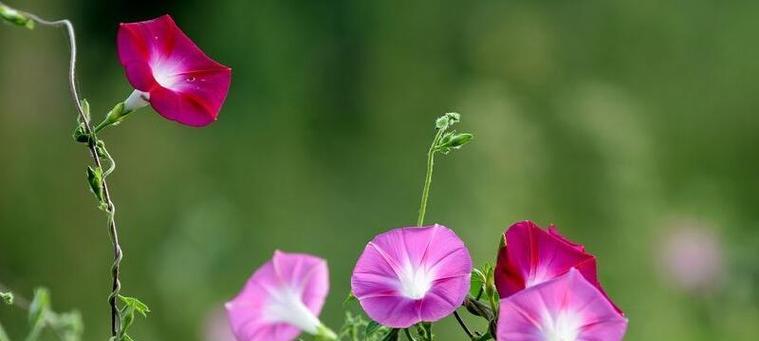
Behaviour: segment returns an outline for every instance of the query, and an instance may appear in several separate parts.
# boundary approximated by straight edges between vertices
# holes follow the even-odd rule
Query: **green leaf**
[[[479,269],[476,268],[472,270],[471,278],[470,295],[474,297],[479,297],[484,290],[484,287],[486,280],[485,274]]]
[[[2,326],[1,322],[0,325],[0,341],[10,341],[10,339],[9,337]]]
[[[422,322],[418,324],[417,325],[417,331],[420,336],[423,340],[429,341],[433,340],[434,336],[432,332],[432,323],[430,322]]]
[[[50,298],[49,291],[45,288],[37,288],[34,295],[33,299],[29,306],[28,320],[31,326],[35,326],[40,324],[44,324],[45,319],[50,310]]]
[[[125,306],[133,309],[144,317],[147,317],[147,315],[150,311],[149,307],[138,299],[134,297],[130,297],[121,295],[118,295],[119,298]]]
[[[484,268],[486,277],[485,288],[485,294],[489,301],[492,311],[498,311],[499,299],[499,295],[495,283],[494,274],[495,270],[493,266],[489,264],[486,270]]]
[[[51,327],[56,330],[56,333],[65,341],[80,341],[83,333],[84,327],[83,321],[81,315],[78,311],[66,312],[68,313],[55,314],[51,313]]]
[[[0,300],[6,304],[8,305],[12,305],[14,301],[14,296],[12,292],[0,292]]]
[[[369,337],[370,336],[376,332],[382,329],[383,326],[377,322],[372,320],[373,321],[369,321],[366,327],[364,332],[365,336]]]
[[[51,314],[50,303],[50,296],[48,290],[44,288],[37,288],[32,301],[29,306],[28,321],[31,329],[25,340],[28,341],[34,341],[38,339],[41,332],[44,327],[49,315]]]
[[[80,103],[81,103],[81,107],[83,112],[85,116],[89,121],[90,117],[90,107],[89,103],[86,99],[82,99]]]
[[[357,298],[352,294],[354,293],[350,292],[343,302],[343,305],[346,305],[357,301]]]
[[[384,341],[398,341],[399,339],[399,329],[391,329],[389,333],[385,335],[385,337],[381,340]]]
[[[0,3],[0,19],[4,19],[5,21],[15,25],[25,27],[29,29],[33,29],[36,23],[29,17],[23,13],[16,10]]]
[[[87,180],[91,191],[96,197],[99,203],[99,208],[103,209],[105,204],[103,182],[103,175],[102,168],[98,167],[94,168],[88,165],[87,170]]]
[[[143,317],[147,317],[147,315],[150,311],[149,307],[138,299],[137,298],[120,295],[117,297],[124,305],[121,309],[121,323],[118,337],[118,341],[128,341],[133,339],[127,334],[127,330],[131,327],[135,319],[135,313],[142,315]]]
[[[488,332],[485,334],[480,336],[475,339],[477,341],[484,341],[494,339],[490,332]]]

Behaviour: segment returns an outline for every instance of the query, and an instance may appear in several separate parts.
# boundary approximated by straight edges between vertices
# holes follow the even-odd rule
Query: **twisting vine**
[[[70,94],[74,102],[78,115],[79,125],[75,131],[74,137],[77,141],[86,143],[95,167],[87,167],[87,177],[91,189],[99,200],[99,208],[107,213],[107,226],[113,249],[114,259],[111,269],[112,281],[112,290],[108,298],[111,312],[111,334],[114,339],[125,332],[121,325],[122,317],[117,300],[120,296],[121,289],[120,274],[120,264],[123,258],[115,217],[116,207],[113,202],[106,178],[115,170],[115,162],[105,147],[105,143],[98,138],[91,124],[89,105],[86,100],[81,99],[78,91],[76,79],[77,45],[74,27],[70,20],[46,20],[34,14],[13,9],[0,2],[0,14],[6,21],[32,29],[35,23],[40,25],[52,27],[63,27],[66,31],[68,37],[70,50],[69,69],[68,77]],[[108,162],[108,169],[103,173],[104,160]]]

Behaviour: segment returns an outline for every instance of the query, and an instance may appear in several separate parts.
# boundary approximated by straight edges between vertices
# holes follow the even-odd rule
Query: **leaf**
[[[69,312],[58,314],[51,313],[52,318],[51,327],[56,330],[56,333],[65,341],[80,341],[84,328],[83,321],[81,315],[77,310]]]
[[[150,311],[149,307],[138,299],[134,297],[130,297],[121,295],[118,295],[119,300],[125,305],[121,309],[121,321],[120,330],[118,334],[118,341],[134,341],[127,333],[127,331],[131,326],[135,319],[135,313],[142,315],[145,319]]]
[[[12,292],[0,292],[0,300],[2,300],[5,304],[10,305],[12,305],[14,301],[14,296]]]
[[[478,341],[484,341],[494,339],[490,332],[487,332],[487,333],[483,335],[476,338],[475,340]]]
[[[476,268],[472,270],[471,278],[470,295],[476,298],[480,296],[484,289],[484,285],[486,281],[485,273]]]
[[[31,326],[35,326],[43,324],[46,317],[50,310],[50,298],[49,291],[45,288],[37,288],[34,295],[33,299],[29,306],[28,320]]]
[[[383,341],[398,341],[399,339],[399,329],[391,329],[389,333],[381,340]]]
[[[133,309],[144,317],[147,317],[147,313],[150,313],[150,308],[145,304],[135,297],[131,297],[120,295],[119,294],[119,298],[125,306]]]
[[[49,314],[51,314],[50,309],[50,296],[48,290],[44,288],[37,288],[32,301],[29,306],[28,320],[31,329],[25,340],[28,341],[34,341],[38,339],[41,332],[44,327]]]
[[[383,326],[377,322],[372,320],[373,321],[369,321],[366,327],[364,332],[365,336],[369,337],[370,336],[382,328]]]
[[[473,139],[473,135],[470,133],[459,133],[455,131],[448,132],[443,135],[436,147],[436,150],[446,154],[451,150],[459,149],[464,145],[468,143]]]
[[[1,322],[0,324],[0,341],[10,341],[10,339],[2,326]]]
[[[88,165],[87,170],[87,180],[90,187],[91,192],[95,195],[99,203],[99,207],[102,208],[105,203],[104,196],[103,179],[103,175],[102,168],[98,167],[94,168]]]
[[[417,332],[422,339],[423,340],[433,340],[432,327],[432,323],[430,322],[422,322],[418,324],[417,325]]]
[[[89,103],[86,99],[82,99],[80,103],[81,103],[81,107],[83,112],[84,113],[86,118],[89,120],[90,116],[90,107]]]
[[[352,294],[354,293],[350,292],[343,302],[343,305],[346,305],[353,302],[357,301],[357,298]]]

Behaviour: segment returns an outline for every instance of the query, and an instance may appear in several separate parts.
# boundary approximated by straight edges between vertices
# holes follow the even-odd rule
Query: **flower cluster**
[[[581,246],[566,239],[552,226],[547,231],[528,221],[513,224],[504,234],[504,245],[499,251],[493,279],[501,298],[495,336],[496,340],[523,341],[621,340],[626,332],[627,320],[602,289],[596,275],[596,259]],[[355,266],[351,279],[352,292],[368,316],[378,323],[391,328],[407,328],[419,323],[434,322],[450,315],[464,304],[470,289],[470,281],[473,268],[469,251],[453,230],[441,225],[397,228],[377,235],[366,245]],[[235,336],[241,341],[270,340],[280,341],[294,340],[301,331],[316,335],[333,335],[317,318],[327,292],[326,262],[312,256],[275,252],[274,258],[257,270],[237,297],[226,305]]]
[[[515,223],[504,233],[495,268],[482,275],[482,271],[473,268],[472,258],[464,243],[453,230],[441,225],[396,228],[375,236],[366,246],[357,261],[350,280],[352,294],[370,319],[394,331],[431,323],[453,314],[462,306],[488,320],[491,326],[488,334],[473,334],[456,315],[470,338],[522,341],[621,340],[626,331],[627,321],[622,312],[609,298],[598,281],[596,258],[581,246],[566,239],[552,226],[545,230],[528,221]],[[207,57],[176,25],[169,15],[148,21],[122,24],[117,34],[119,59],[135,92],[109,114],[95,130],[120,123],[127,114],[149,104],[162,116],[189,126],[204,126],[215,121],[229,89],[231,70]],[[317,318],[327,297],[329,282],[326,261],[314,256],[276,251],[271,259],[255,271],[239,294],[225,305],[234,336],[241,341],[287,341],[296,339],[302,331],[321,339],[333,340],[338,337]],[[447,113],[436,121],[437,133],[428,154],[428,175],[423,194],[418,225],[422,225],[432,172],[433,158],[436,153],[447,154],[469,142],[473,135],[447,130],[461,119],[457,113]],[[477,306],[478,297],[470,296],[473,270],[481,282],[491,283],[487,295],[491,305]]]
[[[552,226],[545,230],[529,221],[518,222],[504,232],[494,268],[474,269],[471,254],[462,239],[451,229],[441,225],[423,226],[435,155],[459,149],[473,138],[472,134],[448,130],[461,119],[458,113],[446,113],[436,121],[436,133],[428,152],[426,178],[416,226],[391,229],[374,237],[359,256],[350,279],[352,294],[373,323],[367,323],[364,329],[384,329],[384,340],[398,340],[399,330],[404,330],[409,340],[415,340],[408,328],[417,325],[417,333],[426,341],[432,341],[431,324],[453,314],[471,340],[533,341],[622,340],[627,328],[627,319],[604,291],[598,279],[596,258],[581,245],[566,239]],[[105,179],[116,166],[97,133],[105,127],[119,124],[130,113],[149,104],[163,117],[190,126],[205,126],[215,121],[228,93],[231,80],[231,69],[211,59],[181,31],[169,15],[147,21],[121,24],[117,35],[118,55],[128,80],[135,90],[126,100],[117,104],[96,128],[89,125],[89,105],[79,99],[75,86],[73,60],[71,70],[72,90],[81,115],[75,137],[78,142],[87,142],[97,167],[88,169],[90,186],[107,214],[116,256],[113,271],[113,291],[110,297],[113,340],[131,340],[126,331],[137,313],[144,316],[150,309],[137,299],[120,295],[119,264],[121,256],[114,217],[115,207],[109,196]],[[320,340],[338,340],[338,335],[318,320],[329,290],[329,273],[326,261],[316,256],[275,251],[273,257],[254,272],[237,296],[225,305],[232,332],[239,341],[292,341],[304,331]],[[0,19],[31,28],[37,22],[49,25],[65,24],[73,32],[69,21],[49,22],[0,5]],[[462,308],[488,321],[489,329],[486,333],[471,332],[457,313]],[[104,171],[101,167],[100,157],[110,162],[111,169]],[[479,302],[483,294],[488,298],[488,304]],[[123,301],[123,308],[117,306],[116,297]]]
[[[495,283],[501,298],[497,332],[497,339],[518,341],[543,340],[621,340],[626,330],[627,320],[605,293],[598,282],[595,257],[585,251],[584,247],[565,238],[552,226],[546,231],[529,221],[513,224],[504,234],[504,245],[499,252],[495,273]]]

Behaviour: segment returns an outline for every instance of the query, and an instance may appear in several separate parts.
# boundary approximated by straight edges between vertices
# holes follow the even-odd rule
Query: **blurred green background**
[[[317,254],[329,260],[332,288],[322,319],[338,327],[353,265],[365,243],[382,230],[414,223],[423,178],[425,153],[433,134],[433,119],[447,110],[464,114],[459,129],[474,132],[476,140],[461,151],[439,159],[427,219],[454,228],[468,245],[477,264],[493,260],[500,232],[516,220],[531,219],[544,226],[552,223],[598,256],[600,277],[606,289],[631,320],[626,340],[756,340],[759,336],[759,116],[755,115],[759,104],[759,2],[626,0],[566,1],[143,1],[5,1],[48,18],[70,18],[76,24],[80,46],[79,84],[96,113],[103,113],[131,92],[116,58],[115,35],[118,22],[146,20],[168,12],[209,55],[234,69],[231,91],[218,121],[206,129],[183,128],[145,109],[103,136],[120,165],[110,179],[126,258],[122,264],[125,293],[143,298],[154,310],[147,321],[139,321],[132,334],[139,340],[222,340],[213,334],[219,308],[238,291],[250,273],[277,249]],[[86,149],[70,140],[75,116],[66,87],[67,46],[63,31],[40,27],[32,32],[0,24],[0,282],[29,297],[37,284],[50,287],[56,310],[80,309],[85,319],[87,340],[102,340],[108,332],[111,250],[104,220],[85,184]],[[23,312],[0,306],[0,319],[13,337],[26,330]],[[450,317],[436,327],[440,340],[464,339]]]

